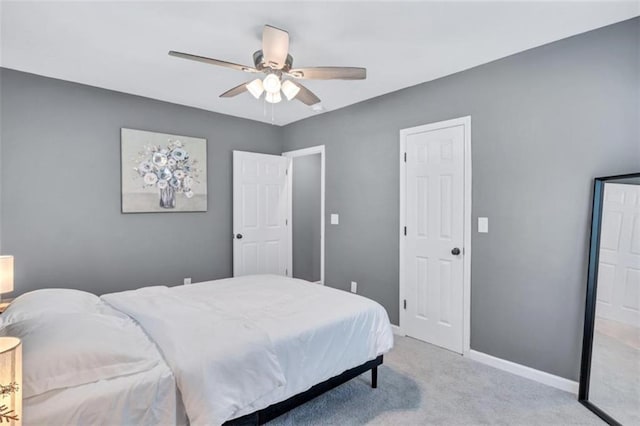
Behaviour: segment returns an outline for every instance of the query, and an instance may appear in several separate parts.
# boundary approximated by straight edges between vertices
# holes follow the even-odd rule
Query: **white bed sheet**
[[[70,426],[77,425],[108,426],[187,425],[187,417],[178,391],[173,373],[158,351],[154,357],[158,363],[152,368],[145,371],[62,389],[52,390],[23,400],[23,421],[24,425],[43,426]],[[121,317],[127,316],[101,302],[97,305],[96,313]]]
[[[103,295],[102,299],[116,309],[128,315],[136,321],[156,344],[173,373],[191,424],[204,425],[219,425],[235,416],[237,412],[278,388],[284,386],[285,380],[275,351],[268,335],[258,323],[247,318],[241,311],[232,312],[217,299],[193,297],[173,288],[155,286],[135,290]]]
[[[237,413],[236,418],[284,400],[308,389],[313,386],[389,351],[393,346],[393,334],[386,310],[379,304],[369,299],[339,290],[301,280],[269,275],[256,275],[217,280],[173,288],[176,292],[203,301],[209,300],[213,303],[222,304],[233,313],[241,313],[258,324],[270,337],[286,380],[286,384]]]
[[[33,426],[49,425],[53,426],[92,425],[104,425],[141,426],[186,424],[186,417],[180,401],[176,394],[175,380],[168,366],[164,362],[147,371],[127,376],[122,376],[70,388],[51,391],[23,400],[23,424]]]

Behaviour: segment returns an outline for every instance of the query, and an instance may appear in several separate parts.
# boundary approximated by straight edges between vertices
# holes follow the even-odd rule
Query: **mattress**
[[[24,424],[37,426],[44,425],[66,426],[77,425],[165,425],[186,424],[186,418],[176,395],[175,381],[169,368],[163,363],[154,368],[144,372],[64,389],[51,391],[23,400],[23,414]]]
[[[214,299],[225,302],[230,310],[241,313],[249,319],[256,322],[270,336],[286,380],[285,385],[238,412],[233,418],[240,417],[289,398],[308,389],[313,386],[389,351],[393,345],[393,336],[386,310],[376,302],[358,295],[301,280],[271,275],[257,275],[218,280],[173,288],[177,291],[199,300]]]

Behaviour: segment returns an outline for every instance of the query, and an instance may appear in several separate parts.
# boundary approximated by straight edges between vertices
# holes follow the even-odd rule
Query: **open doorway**
[[[290,226],[288,227],[292,257],[292,270],[290,276],[321,284],[324,284],[324,249],[325,219],[325,153],[324,146],[316,146],[309,148],[286,152],[282,155],[291,158],[291,164],[289,174]]]

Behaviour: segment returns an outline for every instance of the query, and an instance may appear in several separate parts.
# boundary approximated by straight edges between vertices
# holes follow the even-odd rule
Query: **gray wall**
[[[293,220],[292,224],[293,276],[313,282],[320,281],[321,277],[321,160],[320,153],[311,155],[293,158],[292,216]]]
[[[2,203],[2,252],[15,255],[16,294],[43,287],[70,287],[101,293],[129,289],[152,284],[181,284],[184,277],[199,281],[230,276],[232,272],[232,153],[234,149],[278,154],[282,152],[279,128],[246,120],[134,96],[3,69],[0,73],[2,117]],[[120,214],[120,131],[123,127],[207,138],[208,147],[208,212],[202,213]]]
[[[347,290],[351,280],[358,281],[359,293],[381,302],[387,309],[393,322],[398,324],[399,129],[468,115],[472,115],[473,206],[471,324],[471,345],[473,349],[571,379],[578,379],[585,291],[592,178],[640,170],[639,99],[639,19],[634,19],[535,49],[473,69],[289,125],[284,128],[285,151],[321,144],[326,145],[326,213],[340,213],[340,225],[326,227],[326,284]],[[489,234],[476,233],[477,216],[489,216]]]

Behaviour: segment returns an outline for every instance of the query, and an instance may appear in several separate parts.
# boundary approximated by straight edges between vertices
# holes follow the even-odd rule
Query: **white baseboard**
[[[469,358],[482,363],[511,373],[523,377],[572,393],[577,395],[579,384],[574,381],[529,367],[499,358],[480,352],[471,349],[469,353]]]
[[[395,325],[391,324],[391,327],[394,335],[403,336],[404,338],[405,334],[400,327]]]

